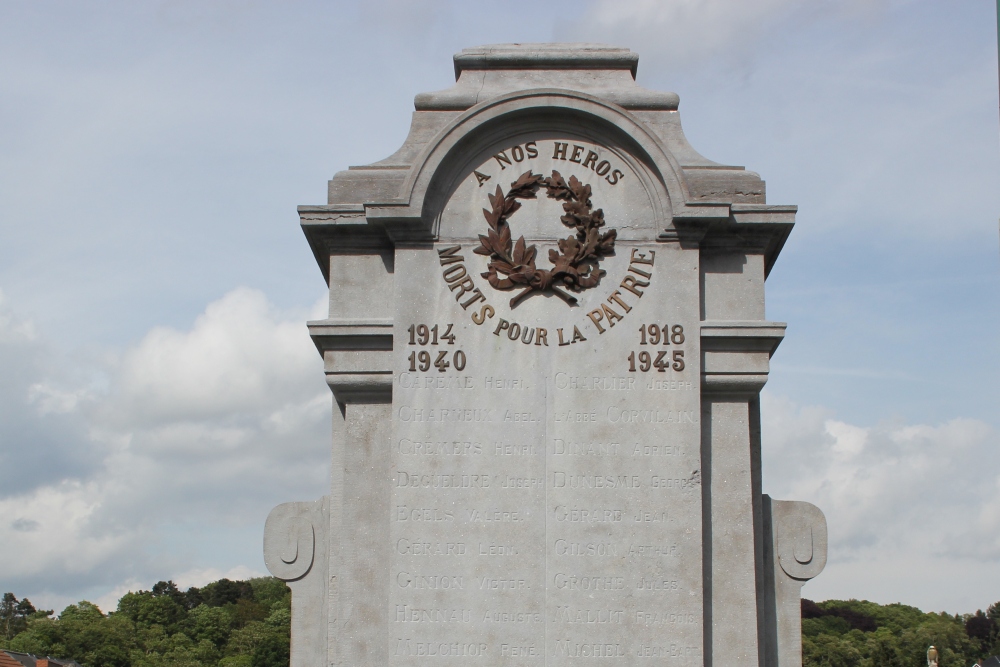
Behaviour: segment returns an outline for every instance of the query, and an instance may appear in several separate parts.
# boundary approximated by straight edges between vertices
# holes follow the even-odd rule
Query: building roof
[[[41,667],[46,665],[53,667],[83,667],[79,663],[73,660],[62,659],[58,659],[46,656],[40,656],[12,651],[0,650],[0,667]]]

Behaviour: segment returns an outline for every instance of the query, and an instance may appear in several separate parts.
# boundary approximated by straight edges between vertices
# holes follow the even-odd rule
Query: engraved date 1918
[[[659,372],[665,372],[669,369],[676,371],[683,371],[685,366],[683,349],[676,349],[670,350],[630,352],[628,356],[629,372],[647,372],[654,368]],[[685,340],[683,325],[671,325],[644,324],[639,328],[641,346],[673,345],[677,346],[683,344]]]
[[[466,366],[466,354],[461,350],[451,351],[422,350],[411,352],[408,358],[410,372],[427,372],[432,366],[442,373],[452,366],[458,371],[463,371]],[[456,336],[453,332],[453,324],[444,325],[442,334],[442,325],[411,324],[408,329],[410,346],[434,346],[445,344],[454,345]]]

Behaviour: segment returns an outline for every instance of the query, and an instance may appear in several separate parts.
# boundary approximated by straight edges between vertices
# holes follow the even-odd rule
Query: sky
[[[858,598],[959,614],[1000,602],[1000,146],[995,3],[985,0],[603,0],[537,3],[370,0],[364,3],[248,0],[103,2],[0,0],[0,587],[55,611],[84,598],[112,611],[121,595],[170,578],[182,586],[266,574],[261,551],[263,521],[279,502],[316,499],[328,492],[331,397],[303,321],[324,316],[325,284],[297,223],[296,204],[325,204],[326,182],[336,171],[385,158],[406,138],[415,94],[449,87],[454,80],[451,56],[465,47],[504,42],[593,41],[628,47],[639,54],[638,82],[649,89],[677,91],[685,131],[694,148],[712,160],[756,170],[767,181],[768,203],[799,205],[798,221],[767,282],[767,317],[789,323],[762,397],[764,490],[774,498],[812,501],[825,512],[829,527],[829,565],[802,593],[813,600]]]

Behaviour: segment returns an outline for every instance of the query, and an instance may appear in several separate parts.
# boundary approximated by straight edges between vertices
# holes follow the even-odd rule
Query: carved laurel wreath
[[[590,185],[582,183],[573,175],[567,183],[558,171],[553,171],[551,177],[546,178],[529,170],[514,181],[506,196],[498,184],[495,194],[488,195],[492,210],[482,209],[490,229],[487,235],[479,235],[481,244],[473,252],[490,257],[488,271],[481,274],[497,290],[523,289],[509,301],[512,308],[534,291],[552,291],[572,306],[578,299],[559,288],[564,287],[575,293],[596,286],[605,272],[599,265],[601,259],[613,253],[617,233],[615,229],[602,233],[598,230],[605,225],[603,209],[593,210]],[[550,269],[538,269],[535,263],[537,249],[535,245],[527,246],[523,235],[513,244],[509,223],[509,217],[521,207],[520,199],[535,199],[539,187],[545,187],[548,198],[563,201],[564,214],[560,219],[563,224],[576,230],[576,234],[558,241],[559,250],[549,249]]]

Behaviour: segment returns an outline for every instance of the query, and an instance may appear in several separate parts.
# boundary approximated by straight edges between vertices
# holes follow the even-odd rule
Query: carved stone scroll
[[[771,542],[767,551],[772,555],[773,585],[773,606],[772,649],[776,654],[777,663],[783,667],[802,667],[801,632],[801,588],[808,581],[821,573],[827,561],[827,526],[825,516],[816,506],[806,502],[773,500],[764,495],[764,518],[770,533]]]
[[[287,582],[292,590],[292,638],[290,667],[310,667],[327,663],[327,631],[328,601],[327,562],[329,531],[329,496],[313,502],[290,502],[279,505],[272,510],[267,519],[264,532],[264,553],[265,563],[272,575]]]

